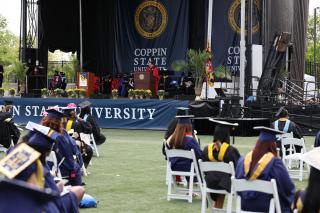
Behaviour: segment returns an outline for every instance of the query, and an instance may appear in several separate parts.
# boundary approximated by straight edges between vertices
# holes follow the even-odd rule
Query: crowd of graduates
[[[202,150],[200,146],[199,141],[195,136],[192,121],[194,116],[189,114],[188,108],[178,108],[176,118],[171,122],[165,135],[165,141],[162,152],[166,156],[166,149],[194,150],[195,156],[197,160],[216,162],[223,162],[227,163],[232,162],[234,166],[236,179],[259,180],[269,181],[273,179],[276,181],[279,199],[281,207],[281,212],[292,212],[295,208],[299,212],[319,212],[320,208],[320,198],[317,192],[320,188],[320,171],[313,167],[311,168],[308,186],[305,190],[297,190],[289,175],[288,171],[281,158],[279,151],[281,140],[279,140],[279,135],[289,132],[293,132],[294,137],[302,137],[298,126],[293,122],[289,120],[289,116],[287,110],[281,107],[276,115],[279,118],[272,124],[271,128],[267,127],[256,127],[260,132],[257,142],[250,152],[242,156],[236,148],[230,144],[230,130],[239,124],[210,119],[215,125],[213,141]],[[269,212],[269,204],[272,196],[258,192],[246,191],[240,193],[242,210],[253,212]],[[217,190],[224,190],[231,191],[231,175],[225,173],[212,171],[205,175],[205,180],[208,187]],[[172,171],[190,171],[192,160],[181,157],[175,157],[169,159]],[[211,193],[211,197],[214,202],[214,208],[222,208],[224,204],[225,195]],[[314,147],[320,146],[320,133],[318,133],[315,142]],[[177,184],[181,184],[182,177],[177,175],[175,180]]]
[[[48,108],[39,124],[29,122],[26,127],[28,133],[22,137],[12,134],[18,128],[14,123],[11,116],[12,102],[6,102],[2,112],[0,113],[2,129],[7,129],[7,131],[2,131],[0,136],[9,135],[15,135],[9,143],[2,143],[3,146],[7,148],[6,155],[0,162],[0,172],[3,176],[0,177],[0,209],[4,212],[69,212],[79,212],[79,204],[83,197],[85,191],[82,177],[91,160],[93,153],[90,142],[82,139],[83,134],[92,134],[98,146],[102,144],[106,141],[106,137],[100,133],[100,129],[95,119],[90,112],[90,101],[85,101],[79,104],[81,111],[79,115],[76,114],[77,104],[71,103],[66,106],[53,106]],[[54,166],[54,161],[48,161],[47,157],[53,153],[58,164]],[[58,170],[53,169],[58,165]]]

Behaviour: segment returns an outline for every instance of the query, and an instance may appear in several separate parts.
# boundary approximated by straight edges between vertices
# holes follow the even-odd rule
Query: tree
[[[311,62],[313,62],[314,58],[314,17],[313,15],[310,15],[308,19],[307,35],[306,48],[306,61]],[[320,65],[320,16],[318,13],[317,18],[317,24],[316,22],[317,29],[317,33],[316,54],[316,60]]]

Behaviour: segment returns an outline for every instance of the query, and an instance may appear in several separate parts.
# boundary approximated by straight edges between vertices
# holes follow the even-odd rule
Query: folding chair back
[[[47,161],[52,163],[53,165],[51,169],[51,174],[56,177],[61,178],[62,178],[61,171],[60,173],[59,165],[57,160],[56,153],[53,151],[51,151],[49,155],[46,159]],[[64,160],[63,158],[62,162]]]
[[[301,181],[302,181],[305,171],[307,174],[308,170],[308,166],[304,166],[302,159],[301,161],[301,155],[305,153],[306,153],[306,149],[304,140],[302,137],[301,139],[295,138],[284,138],[282,141],[282,159],[289,172],[291,178],[297,178]],[[297,146],[301,147],[301,151],[297,153],[296,147]],[[287,150],[286,147],[290,147]],[[289,152],[289,154],[286,153]],[[307,169],[306,170],[306,171],[303,170]]]
[[[250,191],[260,192],[272,195],[273,197],[270,201],[269,209],[269,213],[275,213],[273,212],[281,213],[281,209],[280,204],[277,187],[276,181],[273,179],[269,180],[271,181],[258,180],[254,180],[238,179],[232,178],[232,189],[234,193],[235,193],[237,197],[236,204],[236,212],[239,213],[250,213],[250,211],[243,211],[241,207],[241,198],[238,194],[239,192]]]
[[[202,198],[201,213],[205,213],[206,211],[206,202],[208,199],[209,206],[212,206],[213,201],[212,200],[209,193],[222,194],[227,195],[227,199],[228,199],[227,203],[227,207],[224,211],[229,213],[230,212],[231,213],[232,209],[232,192],[229,193],[229,192],[225,190],[208,188],[205,179],[207,172],[222,172],[228,174],[230,174],[230,178],[235,176],[235,174],[233,162],[226,163],[222,162],[203,162],[200,158],[199,163],[199,167],[201,174],[202,178],[202,186],[201,190],[202,194]],[[211,210],[214,212],[220,210],[214,208]]]
[[[167,200],[169,201],[172,199],[182,199],[186,200],[190,203],[192,202],[193,186],[193,182],[194,176],[196,176],[195,168],[196,164],[194,150],[189,150],[191,151],[186,150],[174,149],[166,149],[167,163],[167,176],[168,180],[167,181],[168,185]],[[172,171],[171,166],[170,159],[175,157],[184,158],[192,160],[190,171]],[[175,184],[174,177],[177,176],[189,177],[189,182],[187,188],[180,188]]]
[[[93,134],[90,134],[80,133],[80,137],[82,141],[83,141],[93,149],[93,151],[97,157],[99,157],[99,153],[98,148],[95,141]]]

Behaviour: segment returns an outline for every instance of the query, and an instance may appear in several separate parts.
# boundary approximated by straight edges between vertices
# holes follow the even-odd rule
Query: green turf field
[[[180,212],[200,212],[201,200],[196,198],[192,203],[180,200],[172,200],[168,202],[166,198],[167,187],[165,183],[165,175],[166,163],[161,151],[164,132],[160,131],[132,130],[120,130],[108,129],[102,131],[107,137],[107,143],[99,147],[100,154],[99,158],[93,157],[93,164],[87,169],[91,174],[85,178],[86,186],[86,192],[94,197],[99,201],[98,208],[81,210],[81,212],[110,212],[114,213],[119,212],[169,212],[175,213]],[[244,154],[254,147],[257,137],[236,137],[236,142],[235,146],[239,149],[240,153]],[[211,136],[200,136],[202,148],[213,139]],[[308,151],[313,143],[314,137],[305,137]],[[301,188],[305,187],[306,181],[301,182],[295,181],[296,187]]]

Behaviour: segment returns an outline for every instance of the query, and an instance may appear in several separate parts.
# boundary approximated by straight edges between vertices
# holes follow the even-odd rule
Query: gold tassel
[[[43,166],[40,160],[41,159],[37,159],[36,163],[37,165],[37,170],[36,174],[37,178],[37,182],[40,189],[43,189],[44,187],[44,175]]]

